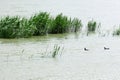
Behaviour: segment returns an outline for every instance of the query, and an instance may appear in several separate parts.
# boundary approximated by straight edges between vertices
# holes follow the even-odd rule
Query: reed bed
[[[90,33],[94,33],[96,30],[97,26],[97,22],[92,20],[88,22],[87,27],[87,32]]]
[[[28,37],[32,36],[35,30],[36,30],[34,26],[30,24],[29,23],[28,19],[17,17],[19,16],[11,17],[8,16],[3,18],[0,20],[0,38],[17,38],[24,37]]]
[[[50,28],[50,32],[49,33],[57,34],[58,33],[63,33],[68,32],[70,24],[71,24],[69,21],[68,17],[61,15],[63,14],[58,14],[55,18],[54,20],[53,18],[52,25],[48,28]]]
[[[113,31],[113,35],[120,35],[120,26],[119,28]]]
[[[30,24],[35,25],[33,26],[37,29],[34,31],[34,35],[36,36],[40,35],[44,35],[47,34],[48,30],[48,26],[50,23],[49,24],[50,16],[47,12],[41,12],[37,14],[35,14],[35,15],[31,17],[29,21],[30,21]]]
[[[33,36],[40,36],[48,34],[54,34],[65,33],[76,32],[80,32],[82,28],[83,25],[81,20],[77,18],[75,18],[71,19],[71,18],[66,16],[61,13],[57,15],[54,17],[52,17],[49,13],[45,12],[40,12],[36,14],[35,14],[29,18],[19,17],[21,16],[8,16],[1,18],[0,19],[0,38],[27,38]],[[87,35],[91,33],[95,33],[97,30],[100,34],[101,33],[99,29],[101,26],[96,21],[92,20],[88,22],[86,27],[87,31],[86,30],[87,34]],[[120,35],[120,28],[116,29],[113,33],[113,35]]]
[[[61,14],[59,14],[54,18],[51,19],[51,23],[49,27],[49,33],[54,34],[61,33],[72,32],[76,32],[81,31],[82,24],[81,20],[80,20],[76,18],[75,17],[72,21],[72,19],[67,17],[68,16],[64,16],[61,12]]]
[[[67,33],[68,32],[77,32],[81,30],[82,25],[81,20],[80,20],[76,18],[73,19],[69,18],[68,17],[63,15],[62,13],[57,15],[56,17],[52,17],[49,13],[45,12],[39,12],[28,19],[26,18],[22,18],[18,16],[12,16],[14,17],[8,16],[4,17],[0,19],[0,38],[19,38],[23,37],[24,38],[34,36],[39,36],[49,34]]]

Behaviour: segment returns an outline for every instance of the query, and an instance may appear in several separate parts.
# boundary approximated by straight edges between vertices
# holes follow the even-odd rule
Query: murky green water
[[[120,70],[119,65],[120,67],[120,54],[119,43],[120,45],[119,37],[108,37],[88,36],[90,37],[83,36],[76,34],[60,34],[56,35],[50,35],[46,36],[29,38],[23,39],[0,39],[0,80],[119,80]],[[62,47],[64,47],[64,49],[62,53],[62,55],[59,55],[55,58],[47,57],[43,58],[41,57],[41,53],[47,51],[48,52],[52,50],[55,44],[57,44]],[[103,46],[111,48],[109,49],[111,50],[104,50]],[[89,51],[84,51],[83,48],[85,47],[89,49]]]

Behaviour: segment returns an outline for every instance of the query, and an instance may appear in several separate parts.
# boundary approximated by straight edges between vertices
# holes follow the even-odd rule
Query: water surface
[[[24,39],[25,38],[17,39],[0,39],[0,80],[120,80],[120,67],[119,69],[120,63],[120,56],[119,52],[120,52],[119,46],[120,42],[120,38],[118,37],[114,37],[108,36],[104,37],[100,36],[89,36],[89,37],[76,34],[59,34],[57,35],[51,35],[39,37],[35,37]],[[86,25],[87,21],[93,19],[99,22],[101,22],[102,26],[102,31],[107,30],[108,32],[114,30],[113,26],[115,25],[119,25],[120,17],[120,1],[118,0],[73,0],[75,1],[69,0],[57,0],[53,1],[49,0],[11,0],[2,0],[0,3],[0,16],[12,15],[10,16],[18,15],[22,16],[29,17],[36,13],[40,11],[45,11],[49,12],[54,16],[61,12],[66,15],[72,17],[77,17],[81,19],[84,24],[84,28]],[[53,50],[54,45],[58,44],[60,47],[64,49],[61,55],[59,55],[55,58],[47,57],[43,58],[42,59],[41,54],[46,52],[46,50],[49,55],[49,52]],[[110,50],[104,50],[104,46],[110,48]],[[84,51],[83,48],[85,47],[89,49],[89,51]]]
[[[91,36],[87,37],[74,34],[64,34],[58,35],[51,35],[40,37],[36,37],[24,39],[13,39],[9,40],[4,39],[0,39],[0,80],[50,80],[119,80],[120,70],[119,68],[120,64],[120,56],[119,52],[120,52],[119,46],[120,42],[118,37],[105,37]],[[55,44],[57,44],[62,47],[64,47],[64,49],[62,53],[62,55],[59,55],[55,58],[48,57],[42,58],[41,56],[41,52],[45,52],[47,48],[47,52],[51,51],[53,48]],[[111,50],[104,50],[103,46],[111,48],[109,49]],[[89,49],[89,51],[84,51],[83,48],[85,47]]]

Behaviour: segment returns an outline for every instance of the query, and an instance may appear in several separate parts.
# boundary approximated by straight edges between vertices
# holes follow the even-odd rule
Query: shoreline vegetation
[[[59,14],[55,17],[50,16],[50,14],[46,12],[39,12],[39,13],[34,15],[28,19],[26,18],[22,18],[18,16],[12,16],[14,17],[7,16],[0,19],[0,38],[27,38],[33,36],[42,36],[48,34],[56,34],[63,33],[76,32],[81,31],[82,25],[82,24],[81,20],[80,20],[76,18],[72,19],[67,17],[68,16],[65,16],[61,13]]]
[[[31,17],[29,19],[22,17],[16,16],[10,17],[12,16],[7,16],[0,19],[0,38],[27,38],[33,36],[41,36],[49,34],[55,34],[64,33],[77,32],[81,32],[83,25],[80,19],[76,18],[71,19],[66,16],[65,16],[61,13],[56,16],[57,17],[52,17],[49,13],[45,12],[40,12],[36,14],[35,14]],[[92,21],[89,21],[86,27],[87,29],[87,35],[91,33],[95,33],[96,29],[98,29],[100,27],[96,21],[90,20]],[[120,28],[116,30],[113,33],[113,35],[120,35]]]

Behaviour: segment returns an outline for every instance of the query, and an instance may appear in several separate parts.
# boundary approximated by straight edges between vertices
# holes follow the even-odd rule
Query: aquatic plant
[[[55,34],[60,33],[72,32],[76,32],[80,31],[80,30],[82,26],[81,20],[80,20],[76,18],[75,17],[72,21],[72,19],[67,17],[68,16],[64,16],[61,12],[61,14],[59,14],[54,18],[52,18],[50,22],[49,33]]]
[[[60,14],[58,14],[55,19],[50,20],[52,21],[52,26],[50,26],[50,33],[56,34],[57,33],[63,33],[67,32],[67,31],[69,27],[69,23],[68,25],[69,21],[68,19],[65,15],[64,17],[62,13]]]
[[[95,31],[97,27],[97,22],[92,20],[88,22],[87,26],[87,30],[88,34],[90,32],[95,32]]]
[[[76,32],[81,31],[82,25],[81,19],[80,21],[78,18],[74,18],[71,23],[72,25],[71,24],[72,29],[71,27],[72,32]]]
[[[24,37],[28,37],[32,36],[35,30],[35,28],[31,23],[30,25],[28,19],[22,18],[22,19],[19,17],[18,16],[12,17],[7,16],[7,17],[1,19],[0,22],[0,38],[17,38]]]
[[[114,30],[113,35],[120,35],[120,26],[118,29]]]
[[[54,58],[58,55],[60,48],[60,46],[56,45],[54,45],[54,48],[52,54],[53,59]]]
[[[19,27],[20,22],[20,18],[18,16],[14,17],[10,17],[9,16],[2,18],[0,21],[0,38],[15,38],[17,34],[19,31],[20,25]]]
[[[35,36],[42,35],[43,35],[47,34],[48,30],[48,26],[49,22],[48,24],[49,18],[49,14],[46,12],[41,12],[37,14],[35,14],[35,15],[31,17],[29,21],[30,21],[30,24],[33,24],[36,28],[36,29],[34,33]]]
[[[23,49],[19,54],[21,62],[23,58],[22,57],[24,53],[25,50]]]
[[[41,53],[41,58],[56,58],[59,54],[61,56],[64,48],[61,47],[56,44],[56,46],[55,44],[52,50],[48,50],[48,49],[47,47],[45,52],[41,52],[40,55]]]
[[[52,17],[48,14],[50,13],[44,12],[39,12],[39,13],[34,15],[28,19],[26,18],[21,18],[18,16],[12,16],[14,17],[7,16],[5,17],[0,19],[0,38],[25,38],[33,36],[45,35],[49,33],[52,34],[64,33],[69,32],[77,32],[81,30],[82,25],[81,20],[80,20],[76,18],[73,19],[73,21],[70,17],[69,19],[68,17],[63,15],[62,13],[57,15],[56,17]]]
[[[25,18],[22,18],[22,20],[20,20],[20,27],[19,31],[20,29],[18,36],[16,37],[25,37],[25,38],[33,36],[34,32],[36,31],[36,27],[32,24],[31,24],[29,20]]]

